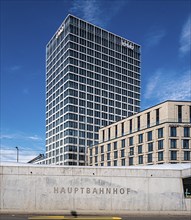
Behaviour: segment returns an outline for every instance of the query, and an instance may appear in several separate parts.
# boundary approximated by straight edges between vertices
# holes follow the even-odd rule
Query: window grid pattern
[[[166,113],[166,108],[164,103],[164,111],[161,105],[160,110],[160,120],[161,124],[157,122],[155,116],[157,111],[154,109],[150,111],[151,117],[150,126],[151,127],[147,128],[147,115],[144,111],[119,122],[114,123],[111,127],[111,125],[100,130],[101,133],[104,129],[107,133],[108,128],[110,128],[111,135],[111,139],[104,142],[106,143],[99,143],[102,144],[111,144],[118,143],[116,148],[111,148],[110,153],[110,160],[111,164],[114,159],[118,161],[118,166],[129,165],[140,165],[168,163],[172,163],[191,162],[190,153],[191,155],[191,138],[190,133],[191,125],[189,122],[189,106],[186,102],[186,104],[182,104],[182,109],[184,121],[177,125],[177,118],[175,113],[174,124],[171,117],[165,121],[163,117]],[[137,122],[137,117],[140,117],[140,122],[143,126],[140,130],[138,129],[139,125]],[[122,134],[122,130],[120,126],[123,123],[124,130],[123,131],[126,135]],[[117,159],[114,153],[117,149],[119,153]],[[107,166],[107,160],[104,161],[104,166]],[[117,128],[117,136],[115,135],[116,131],[116,126]],[[94,162],[93,162],[88,165],[94,165]],[[177,109],[170,106],[171,109]],[[170,117],[172,114],[170,111],[169,113]],[[94,146],[90,149],[94,150]],[[108,152],[106,150],[105,154]]]
[[[66,165],[84,165],[86,148],[88,146],[98,143],[98,131],[100,127],[103,127],[137,112],[140,110],[140,46],[133,43],[134,49],[130,49],[121,45],[122,40],[127,41],[127,40],[70,15],[66,19],[63,23],[60,29],[50,41],[47,46],[46,55],[46,156],[48,164],[54,163],[58,164],[63,163]],[[61,156],[64,160],[60,160]]]

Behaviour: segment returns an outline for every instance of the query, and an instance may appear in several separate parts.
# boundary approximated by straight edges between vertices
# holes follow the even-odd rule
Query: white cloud
[[[153,47],[158,45],[164,37],[166,34],[164,30],[153,30],[151,31],[147,34],[145,38],[146,38],[146,46],[149,47]]]
[[[17,162],[17,152],[16,148],[12,148],[7,146],[1,146],[0,153],[0,161],[3,162]],[[19,158],[18,156],[19,162],[21,162],[26,163],[37,156],[41,153],[43,153],[38,150],[36,150],[28,148],[22,149],[24,148],[19,148]]]
[[[92,1],[86,0],[74,0],[73,3],[73,5],[71,11],[75,13],[80,14],[83,16],[83,19],[88,20],[90,22],[100,22],[99,19],[101,11],[98,2],[95,0],[90,0]]]
[[[19,162],[25,162],[25,163],[37,156],[41,153],[41,154],[45,151],[44,142],[43,138],[37,135],[29,135],[25,133],[21,132],[16,132],[18,133],[2,133],[0,137],[1,146],[0,147],[0,161],[11,162],[16,162],[17,158],[17,154],[16,145],[19,149]]]
[[[187,20],[185,24],[183,26],[180,38],[180,52],[183,56],[184,55],[191,50],[191,15],[190,15]]]
[[[30,136],[26,134],[19,132],[17,133],[3,133],[0,135],[0,139],[10,139],[14,140],[12,139],[19,140],[29,140],[38,141],[42,141],[42,138],[37,135],[34,135]]]
[[[28,138],[32,140],[41,141],[43,139],[37,135],[32,136],[28,137]]]
[[[189,70],[181,74],[178,74],[174,72],[165,71],[163,70],[159,70],[161,71],[156,71],[156,72],[150,79],[146,87],[145,93],[144,94],[144,98],[147,99],[151,99],[157,101],[157,103],[167,100],[191,100],[191,70]]]
[[[13,139],[15,136],[12,134],[1,134],[0,137],[0,139]]]
[[[177,77],[164,83],[161,89],[157,94],[161,101],[168,100],[166,99],[175,100],[191,100],[191,70],[188,70],[188,71]]]
[[[161,75],[161,71],[160,70],[156,72],[156,74],[151,78],[153,79],[149,81],[147,85],[145,94],[144,95],[145,98],[150,98],[152,95],[157,86],[158,81]]]
[[[83,19],[88,21],[94,24],[102,27],[106,27],[111,18],[116,15],[119,11],[127,2],[127,1],[120,0],[122,1],[113,0],[111,3],[111,1],[91,0],[73,0],[73,3],[71,9],[70,8],[71,13],[82,18]]]

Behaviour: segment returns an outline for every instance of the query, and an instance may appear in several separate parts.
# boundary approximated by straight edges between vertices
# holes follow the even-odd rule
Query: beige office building
[[[99,144],[92,146],[88,148],[88,165],[95,166],[118,166],[141,165],[147,165],[169,163],[180,163],[191,162],[191,101],[166,101],[122,120],[100,129],[99,132]]]

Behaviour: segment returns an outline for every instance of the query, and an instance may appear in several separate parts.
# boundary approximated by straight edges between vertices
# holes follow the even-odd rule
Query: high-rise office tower
[[[68,15],[48,44],[46,50],[46,164],[84,165],[86,160],[85,156],[87,146],[98,143],[98,132],[99,128],[110,124],[140,111],[140,46],[128,40],[78,18],[72,15]]]

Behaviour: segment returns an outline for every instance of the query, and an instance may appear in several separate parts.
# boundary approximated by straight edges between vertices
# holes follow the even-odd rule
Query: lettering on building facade
[[[114,194],[122,195],[126,195],[130,193],[130,188],[99,188],[79,187],[54,187],[53,191],[55,195],[56,194],[111,194],[116,195]]]
[[[133,42],[132,44],[131,42],[122,40],[121,43],[121,45],[133,50],[134,48]]]

